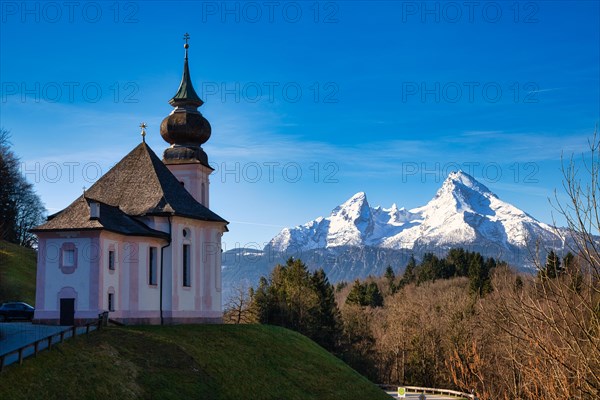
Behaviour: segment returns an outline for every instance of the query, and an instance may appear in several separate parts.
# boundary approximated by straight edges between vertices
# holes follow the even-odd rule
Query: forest
[[[517,273],[505,264],[461,249],[452,249],[444,259],[428,254],[420,264],[411,261],[401,276],[396,276],[392,267],[387,268],[386,275],[352,283],[329,284],[322,269],[311,273],[301,260],[289,259],[285,265],[277,265],[268,277],[263,277],[256,289],[239,288],[227,305],[226,318],[228,323],[257,323],[279,325],[295,330],[311,338],[376,383],[397,384],[460,389],[468,392],[475,391],[479,399],[539,399],[596,398],[600,392],[599,316],[597,282],[589,269],[582,267],[582,260],[569,253],[561,258],[551,251],[538,274]]]

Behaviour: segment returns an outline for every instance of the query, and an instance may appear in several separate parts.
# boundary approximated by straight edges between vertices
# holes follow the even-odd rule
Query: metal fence
[[[92,331],[101,329],[103,325],[106,327],[107,317],[104,313],[99,315],[98,321],[94,321],[82,326],[72,326],[33,341],[16,349],[0,354],[0,373],[6,365],[18,362],[20,366],[25,358],[31,356],[36,356],[41,350],[50,349],[53,345],[62,343],[67,338],[76,336],[79,334],[88,334]]]

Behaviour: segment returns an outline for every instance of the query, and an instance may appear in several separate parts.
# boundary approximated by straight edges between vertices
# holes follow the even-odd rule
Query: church
[[[174,97],[169,102],[174,109],[161,123],[160,134],[169,145],[161,160],[145,142],[145,124],[141,124],[143,141],[65,209],[49,217],[47,222],[32,230],[39,238],[34,323],[77,325],[97,319],[100,313],[108,310],[110,319],[125,324],[219,323],[222,319],[221,290],[221,238],[229,223],[209,209],[209,177],[212,171],[202,145],[211,137],[211,125],[197,109],[204,103],[193,88],[188,65],[189,35],[185,34],[185,54],[182,80]]]

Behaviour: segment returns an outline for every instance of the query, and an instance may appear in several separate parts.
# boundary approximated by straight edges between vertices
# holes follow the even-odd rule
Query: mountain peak
[[[352,217],[357,218],[364,214],[370,215],[370,207],[368,202],[367,197],[365,192],[358,192],[345,202],[336,208],[332,211],[331,216],[342,215],[349,215],[352,219]]]
[[[484,249],[487,255],[497,256],[497,252],[504,252],[520,260],[519,252],[526,247],[528,238],[539,237],[546,243],[556,242],[557,237],[550,227],[536,220],[511,204],[502,201],[486,187],[469,174],[461,170],[450,172],[435,196],[424,206],[407,210],[394,204],[389,208],[370,208],[365,192],[358,192],[333,210],[330,216],[317,219],[301,226],[282,230],[270,243],[273,249],[283,252],[290,248],[306,250],[331,249],[338,247],[362,247],[366,246],[397,250],[410,250],[417,253],[430,248],[447,248],[465,246]]]
[[[349,202],[353,200],[366,200],[367,197],[365,192],[361,191],[352,196],[347,202]]]
[[[472,190],[481,194],[487,194],[496,197],[486,186],[482,184],[473,177],[467,173],[459,169],[458,171],[454,171],[450,173],[442,185],[442,189],[447,188],[452,191],[465,188]]]

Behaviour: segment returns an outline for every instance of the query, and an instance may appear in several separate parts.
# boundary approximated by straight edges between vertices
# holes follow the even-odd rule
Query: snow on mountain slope
[[[269,244],[274,252],[299,251],[346,246],[370,246],[394,249],[413,249],[419,246],[437,246],[442,247],[463,246],[490,246],[506,248],[513,252],[515,248],[526,248],[532,240],[541,240],[554,246],[561,246],[562,242],[552,227],[538,221],[523,211],[501,200],[485,186],[466,173],[459,171],[450,174],[432,200],[422,207],[409,210],[392,205],[389,209],[369,207],[365,192],[358,193],[341,205],[335,208],[327,219],[320,217],[304,225],[282,230]]]

